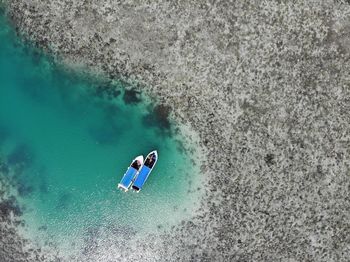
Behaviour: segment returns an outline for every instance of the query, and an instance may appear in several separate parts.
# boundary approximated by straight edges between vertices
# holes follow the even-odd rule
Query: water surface
[[[78,246],[87,232],[101,228],[115,228],[121,233],[115,237],[120,237],[131,232],[147,233],[160,231],[178,223],[183,219],[190,218],[198,202],[199,171],[192,165],[189,155],[183,151],[177,137],[169,135],[169,126],[157,123],[147,104],[134,92],[124,93],[124,86],[116,84],[112,88],[101,81],[79,74],[60,69],[46,56],[37,50],[19,41],[3,17],[0,17],[0,152],[14,171],[7,175],[14,181],[19,200],[24,209],[25,233],[36,240],[49,240],[60,246]],[[123,193],[115,188],[133,157],[141,154],[146,154],[155,148],[159,153],[159,161],[141,193]]]

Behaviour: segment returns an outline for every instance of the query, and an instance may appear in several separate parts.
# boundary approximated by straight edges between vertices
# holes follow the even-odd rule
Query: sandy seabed
[[[122,79],[158,99],[164,110],[170,107],[171,117],[180,123],[191,127],[199,136],[199,144],[208,160],[203,162],[202,172],[207,181],[207,190],[200,209],[193,220],[184,222],[162,237],[150,237],[147,241],[134,239],[112,240],[97,245],[85,254],[84,261],[113,261],[117,260],[168,261],[347,261],[350,256],[350,113],[350,4],[346,1],[214,1],[182,1],[146,3],[142,1],[47,1],[2,0],[8,15],[19,33],[54,55],[61,61],[71,64],[83,64],[106,75],[110,79]]]

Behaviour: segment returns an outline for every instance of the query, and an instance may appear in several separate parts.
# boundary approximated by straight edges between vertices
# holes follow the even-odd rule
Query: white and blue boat
[[[131,188],[137,192],[139,192],[140,191],[148,178],[154,167],[158,159],[158,154],[156,150],[151,152],[150,152],[146,158],[146,159],[134,182]]]
[[[118,185],[118,187],[126,192],[128,191],[134,180],[137,174],[140,170],[142,166],[143,162],[144,159],[142,155],[140,155],[133,160],[130,165],[123,177]]]

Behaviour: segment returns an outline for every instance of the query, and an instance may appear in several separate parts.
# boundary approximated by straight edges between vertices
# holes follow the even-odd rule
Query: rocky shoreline
[[[199,134],[200,144],[208,160],[203,166],[203,173],[208,181],[207,190],[201,209],[193,220],[185,222],[155,244],[149,244],[144,250],[144,260],[201,261],[346,261],[350,255],[350,114],[350,80],[348,74],[350,70],[350,5],[345,1],[234,1],[201,2],[183,1],[145,3],[141,1],[65,1],[54,2],[14,0],[5,2],[7,12],[18,32],[66,63],[83,64],[114,79],[122,79],[159,100],[160,104],[170,109],[172,117],[181,124],[189,125]],[[131,255],[137,259],[142,257],[142,248]]]

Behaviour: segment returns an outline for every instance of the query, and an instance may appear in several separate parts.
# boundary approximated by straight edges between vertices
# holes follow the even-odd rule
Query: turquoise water
[[[1,153],[13,170],[8,176],[14,181],[19,200],[24,209],[25,231],[27,235],[38,240],[49,239],[57,245],[68,246],[79,243],[90,229],[114,227],[121,232],[117,237],[122,237],[124,233],[137,232],[146,233],[160,231],[178,223],[183,219],[190,217],[198,202],[198,169],[192,166],[190,158],[182,149],[177,137],[170,136],[166,125],[155,125],[154,116],[150,114],[149,105],[131,94],[131,99],[125,99],[123,85],[116,83],[113,95],[105,93],[102,80],[94,80],[90,77],[60,69],[47,56],[19,41],[2,16],[0,22],[0,149]],[[155,149],[159,151],[159,161],[142,191],[138,194],[132,192],[124,193],[115,188],[133,157],[141,154],[145,155],[150,151]]]

